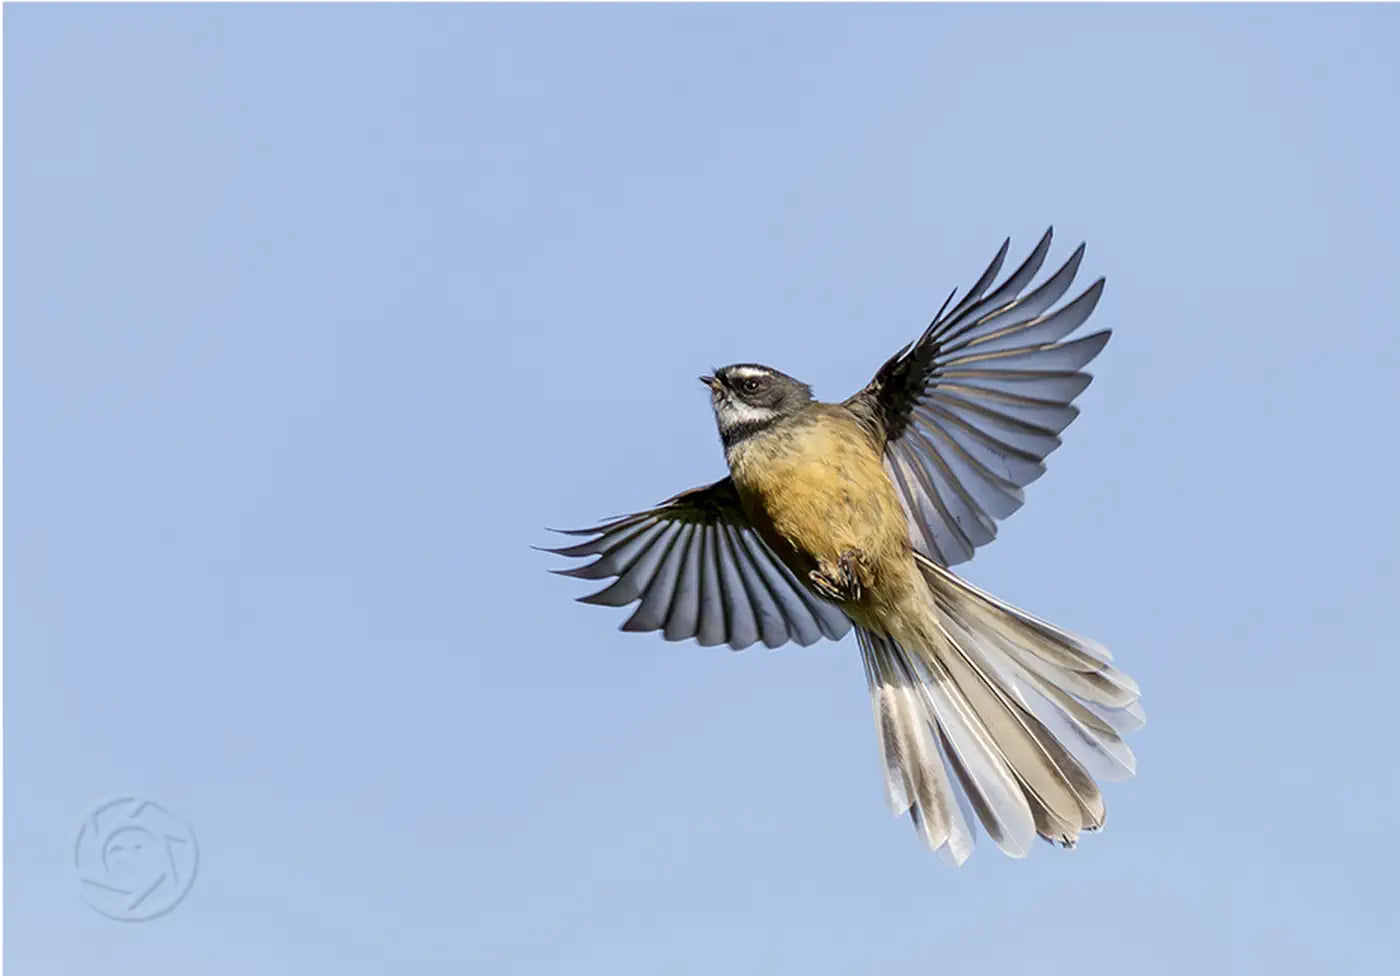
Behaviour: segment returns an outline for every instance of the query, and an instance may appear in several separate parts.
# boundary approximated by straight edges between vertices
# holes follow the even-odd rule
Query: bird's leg
[[[854,602],[860,600],[862,589],[861,578],[863,570],[868,570],[868,560],[861,550],[844,550],[839,556],[834,566],[824,563],[809,573],[809,579],[816,590],[831,600],[839,602]]]

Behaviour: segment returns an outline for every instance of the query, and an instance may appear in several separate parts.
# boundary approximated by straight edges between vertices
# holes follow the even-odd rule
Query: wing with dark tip
[[[1010,243],[1008,238],[979,280],[950,311],[946,304],[921,336],[890,359],[868,386],[845,403],[885,438],[885,465],[907,509],[913,546],[948,567],[971,558],[975,549],[996,537],[996,522],[1015,512],[1024,502],[1022,488],[1044,473],[1044,458],[1061,444],[1059,435],[1079,413],[1071,402],[1091,383],[1091,376],[1081,370],[1103,349],[1111,333],[1106,330],[1072,340],[1066,338],[1087,320],[1103,291],[1102,277],[1074,299],[1057,306],[1074,280],[1085,250],[1082,243],[1059,269],[1034,288],[1030,287],[1049,251],[1053,231],[1048,230],[1024,262],[994,288]]]
[[[703,646],[726,644],[738,651],[758,641],[773,648],[792,640],[806,647],[824,636],[837,641],[850,629],[851,621],[838,607],[816,596],[783,565],[756,533],[742,510],[734,484],[728,479],[683,493],[650,510],[616,519],[592,529],[570,530],[564,534],[590,537],[580,544],[548,550],[569,557],[595,557],[590,563],[557,573],[589,580],[613,579],[602,591],[580,598],[580,602],[612,606],[640,603],[621,629],[631,631],[661,631],[667,641],[695,638]]]

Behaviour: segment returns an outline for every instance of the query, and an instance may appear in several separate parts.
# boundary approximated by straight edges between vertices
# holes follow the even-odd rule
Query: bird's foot
[[[824,596],[836,602],[854,602],[859,600],[862,592],[861,571],[869,567],[864,553],[859,550],[845,550],[839,556],[834,566],[824,566],[809,573],[809,579],[816,590]]]

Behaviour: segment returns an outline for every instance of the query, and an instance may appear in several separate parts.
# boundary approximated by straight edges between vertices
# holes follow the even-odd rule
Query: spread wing
[[[711,485],[687,491],[650,510],[613,520],[597,527],[565,533],[592,537],[577,545],[548,550],[569,557],[598,557],[585,565],[555,573],[592,580],[616,578],[605,590],[580,598],[580,602],[620,607],[639,600],[641,604],[621,628],[628,631],[662,631],[666,641],[696,638],[701,645],[727,644],[738,651],[759,640],[773,648],[792,640],[806,647],[824,636],[837,641],[849,631],[851,621],[838,607],[816,596],[786,568],[759,537],[742,510],[734,484],[728,477]]]
[[[1028,259],[999,285],[992,287],[1008,251],[1008,238],[982,276],[950,311],[946,304],[922,335],[889,360],[868,386],[845,403],[885,437],[885,464],[908,514],[913,545],[947,567],[967,560],[996,534],[996,520],[1006,518],[1024,503],[1022,488],[1045,472],[1044,458],[1061,444],[1059,435],[1079,413],[1071,402],[1091,383],[1091,375],[1081,371],[1108,343],[1109,330],[1065,341],[1088,317],[1101,297],[1102,277],[1074,299],[1053,309],[1070,288],[1084,254],[1082,243],[1059,270],[1037,287],[1027,290],[1049,251],[1053,231],[1048,229]]]

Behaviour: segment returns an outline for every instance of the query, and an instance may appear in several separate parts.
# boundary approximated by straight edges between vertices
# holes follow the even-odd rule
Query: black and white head
[[[728,448],[778,421],[799,411],[812,401],[812,392],[809,386],[777,370],[759,364],[734,364],[716,370],[713,376],[702,376],[700,380],[710,387],[717,425],[724,445]]]

